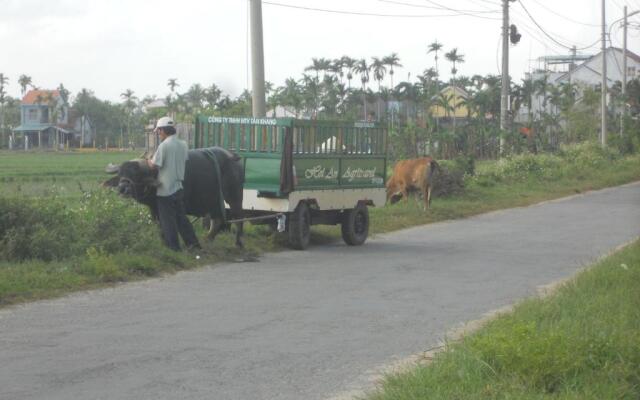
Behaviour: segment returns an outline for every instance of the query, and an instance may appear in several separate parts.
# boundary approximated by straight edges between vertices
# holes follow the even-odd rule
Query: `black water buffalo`
[[[244,170],[239,157],[223,148],[217,147],[190,150],[186,164],[183,185],[185,208],[188,215],[203,217],[210,216],[214,221],[211,225],[208,237],[213,239],[222,228],[229,226],[223,223],[224,217],[228,219],[240,219],[243,215],[242,207],[243,195]],[[118,174],[104,183],[106,187],[116,187],[122,196],[132,198],[139,202],[148,206],[154,219],[158,220],[158,212],[156,200],[157,176],[157,171],[152,169],[147,165],[146,160],[141,158],[136,160],[128,161],[118,166],[111,164],[105,169],[107,173]],[[240,221],[236,226],[236,246],[242,247],[241,235],[243,230],[243,225]],[[227,214],[221,195],[231,210]]]

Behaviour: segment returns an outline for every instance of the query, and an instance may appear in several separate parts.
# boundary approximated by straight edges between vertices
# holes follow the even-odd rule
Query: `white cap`
[[[171,117],[166,116],[161,118],[157,121],[156,128],[156,129],[161,128],[167,127],[172,126],[170,127],[175,127],[175,123]]]

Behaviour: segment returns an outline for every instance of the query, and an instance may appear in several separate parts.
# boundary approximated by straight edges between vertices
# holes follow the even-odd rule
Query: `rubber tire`
[[[361,203],[353,209],[347,210],[344,211],[343,220],[341,225],[342,237],[346,244],[353,246],[362,245],[366,240],[368,236],[369,226],[369,217],[368,208],[365,204]]]
[[[310,242],[310,237],[311,215],[309,207],[306,202],[300,202],[296,208],[288,217],[288,238],[290,246],[294,249],[299,250],[303,250],[307,248]]]

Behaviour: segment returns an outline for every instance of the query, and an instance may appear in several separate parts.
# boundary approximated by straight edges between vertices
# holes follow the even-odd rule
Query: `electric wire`
[[[488,0],[476,0],[474,1],[478,1],[494,5],[499,6],[501,6],[501,3],[496,1]]]
[[[375,13],[339,10],[327,9],[311,7],[299,6],[275,2],[264,1],[263,4],[280,7],[311,11],[347,15],[395,18],[430,18],[451,17],[468,16],[486,19],[499,20],[499,18],[481,16],[468,13],[443,14],[439,15],[433,14],[391,14]],[[452,9],[455,13],[455,9]]]
[[[527,26],[530,30],[538,32],[540,31],[534,25],[530,25],[529,19],[521,10],[513,9],[511,13],[512,21],[516,22],[516,26],[522,25]],[[560,40],[569,43],[573,43],[578,46],[583,46],[583,44],[577,43],[570,39],[561,36],[556,34],[553,34]],[[539,33],[539,37],[548,42],[549,42],[549,39],[545,37],[542,33]],[[553,43],[553,45],[559,47],[563,47],[558,45]]]
[[[488,10],[492,10],[493,8],[488,7],[487,5],[483,4],[480,2],[482,0],[466,0],[473,3]],[[499,7],[498,10],[500,12],[501,5],[497,3],[495,3],[487,2],[494,5],[495,6]]]
[[[458,12],[457,10],[443,5],[436,2],[432,0],[423,0],[433,5],[441,7],[451,11]],[[476,15],[469,13],[460,12],[460,14],[471,16],[479,18],[501,20],[501,18],[484,17]]]
[[[423,8],[441,10],[451,10],[451,9],[432,6],[423,5],[404,2],[400,1],[390,0],[376,0],[379,2],[393,4],[400,5],[417,8]],[[459,12],[472,13],[500,13],[500,10],[469,10],[455,9]]]
[[[600,25],[598,24],[586,23],[575,20],[568,17],[555,11],[552,9],[544,5],[544,4],[537,0],[532,0],[536,3],[541,7],[545,9],[551,13],[554,14],[571,22],[585,26],[592,27],[600,27]]]
[[[521,0],[519,2],[519,3],[525,12],[534,24],[539,28],[542,33],[554,42],[562,47],[563,47],[570,50],[574,50],[574,47],[571,47],[564,44],[555,39],[555,38],[545,31],[542,27],[533,17],[526,8]],[[575,48],[575,50],[584,50],[589,48],[593,46],[593,44],[591,45],[579,48]]]

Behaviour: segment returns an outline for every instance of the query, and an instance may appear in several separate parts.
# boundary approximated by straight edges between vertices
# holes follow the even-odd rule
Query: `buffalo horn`
[[[109,174],[117,174],[119,171],[120,166],[112,163],[109,163],[105,168],[105,172]]]

